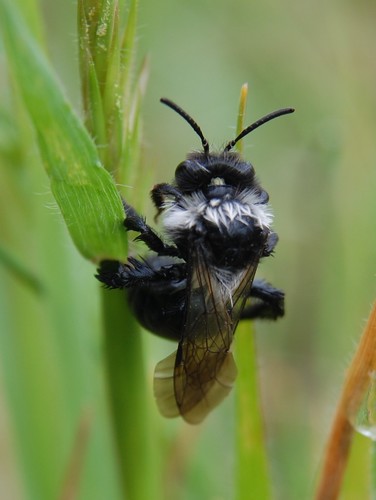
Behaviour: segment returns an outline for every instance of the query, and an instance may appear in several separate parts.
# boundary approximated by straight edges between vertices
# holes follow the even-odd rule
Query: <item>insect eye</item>
[[[191,161],[187,160],[179,164],[175,172],[175,177],[177,185],[182,191],[192,191],[200,188],[204,186],[210,182],[211,173],[203,166],[199,163],[195,161]]]

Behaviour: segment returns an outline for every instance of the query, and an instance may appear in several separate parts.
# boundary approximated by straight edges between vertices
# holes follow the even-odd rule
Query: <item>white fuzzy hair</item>
[[[235,198],[227,199],[214,198],[208,201],[203,193],[199,191],[183,197],[177,202],[170,200],[166,200],[164,207],[165,210],[163,218],[164,226],[167,232],[171,234],[176,234],[183,230],[189,230],[195,227],[195,226],[201,218],[218,226],[225,225],[236,220],[246,224],[249,218],[254,219],[260,228],[269,228],[272,222],[273,217],[270,208],[267,204],[261,203],[261,197],[257,192],[250,190],[243,190]]]

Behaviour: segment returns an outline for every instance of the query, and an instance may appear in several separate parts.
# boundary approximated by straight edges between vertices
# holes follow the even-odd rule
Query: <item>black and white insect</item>
[[[181,416],[189,423],[199,423],[230,391],[237,373],[231,347],[238,321],[244,318],[276,319],[284,315],[284,293],[263,280],[253,279],[260,259],[271,255],[279,238],[271,229],[272,213],[268,204],[269,196],[256,179],[253,166],[232,149],[239,140],[268,121],[294,111],[291,107],[270,113],[246,128],[220,152],[213,153],[199,126],[184,110],[168,99],[160,100],[186,120],[200,138],[203,150],[188,154],[186,159],[176,167],[174,182],[158,184],[151,190],[151,197],[162,220],[167,244],[160,237],[132,207],[125,202],[125,230],[139,232],[136,240],[142,240],[153,253],[144,258],[129,257],[128,262],[102,261],[96,277],[109,288],[126,289],[129,303],[140,323],[148,330],[158,335],[178,342],[178,350],[158,363],[154,375],[154,391],[160,412],[167,417]]]

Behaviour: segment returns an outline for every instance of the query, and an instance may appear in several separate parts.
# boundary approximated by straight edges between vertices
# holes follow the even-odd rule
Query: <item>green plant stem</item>
[[[241,323],[237,330],[236,337],[236,354],[239,376],[237,382],[237,465],[236,471],[237,475],[237,499],[241,500],[251,498],[270,499],[270,485],[267,467],[267,457],[264,437],[263,420],[259,395],[257,361],[255,343],[255,334],[251,321]],[[237,135],[243,131],[248,89],[246,82],[241,88],[237,124]],[[242,141],[238,141],[237,146],[237,152],[242,153]]]
[[[140,328],[127,310],[124,292],[103,289],[102,296],[104,323],[105,361],[106,365],[111,414],[113,421],[115,444],[117,454],[124,497],[133,500],[143,500],[149,498],[155,498],[155,483],[156,469],[153,465],[153,455],[151,447],[151,427],[147,401],[150,395],[146,385],[142,339]]]
[[[256,354],[254,330],[251,321],[241,323],[237,330],[236,337],[236,358],[239,369],[239,375],[236,387],[237,409],[237,452],[236,481],[237,487],[236,496],[237,500],[245,500],[251,498],[267,500],[270,496],[270,480],[268,472],[262,413],[260,406],[259,388],[258,384]]]

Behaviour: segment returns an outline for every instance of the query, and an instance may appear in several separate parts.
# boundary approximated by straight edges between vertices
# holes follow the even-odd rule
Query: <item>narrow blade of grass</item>
[[[237,416],[236,421],[237,428],[236,455],[236,498],[240,500],[252,498],[267,499],[271,497],[270,482],[267,459],[266,446],[264,434],[263,417],[260,404],[255,343],[253,325],[250,321],[241,323],[237,330],[236,337],[236,359],[239,370],[239,374],[236,385]]]
[[[270,499],[270,480],[268,472],[266,448],[264,435],[263,420],[259,396],[258,376],[254,332],[251,322],[242,322],[236,332],[236,357],[239,373],[236,388],[237,418],[236,465],[236,496],[238,500],[254,498]],[[248,85],[244,84],[241,89],[237,126],[237,135],[243,130],[244,126],[243,122],[247,99]],[[242,149],[242,141],[238,141],[237,149],[240,153]]]
[[[135,59],[136,30],[138,14],[138,0],[130,0],[129,5],[129,9],[126,26],[124,32],[121,44],[121,50],[122,64],[124,68],[120,83],[120,87],[123,92],[124,100],[126,107],[128,104],[128,99],[131,88],[131,76],[134,69]]]
[[[241,88],[239,104],[238,113],[237,126],[236,131],[236,135],[239,135],[242,131],[244,127],[244,118],[246,110],[247,99],[248,91],[248,83],[244,83]],[[237,144],[237,151],[242,154],[243,152],[243,141],[239,141]]]
[[[147,178],[145,175],[140,176],[140,170],[133,168],[127,168],[127,166],[135,165],[139,165],[140,155],[140,146],[139,148],[141,133],[141,108],[148,78],[149,70],[148,59],[145,59],[142,65],[136,82],[135,95],[133,101],[133,106],[129,110],[128,122],[125,131],[124,146],[122,150],[122,156],[119,164],[123,167],[119,169],[118,180],[119,184],[129,184],[133,186],[137,185],[139,194],[145,192],[145,182]]]

